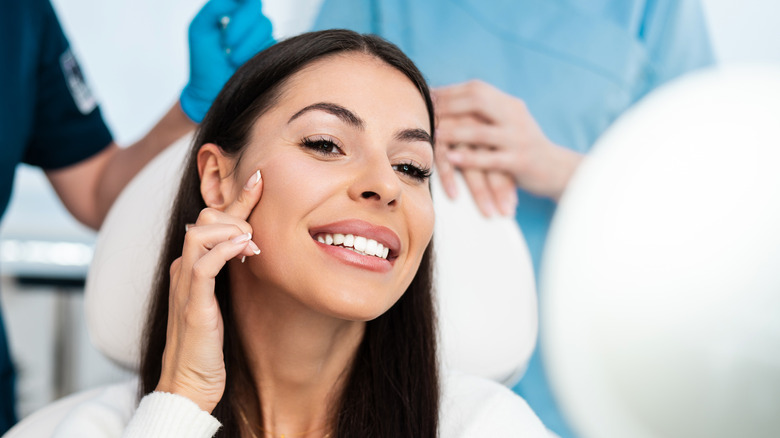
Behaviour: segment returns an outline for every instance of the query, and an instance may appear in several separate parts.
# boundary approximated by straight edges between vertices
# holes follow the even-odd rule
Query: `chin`
[[[357,300],[352,296],[343,296],[343,294],[338,294],[339,296],[333,299],[323,300],[319,300],[315,303],[308,303],[308,306],[319,313],[343,320],[358,322],[366,322],[377,318],[389,310],[401,296],[390,302],[378,299],[374,300],[366,300],[363,293]]]

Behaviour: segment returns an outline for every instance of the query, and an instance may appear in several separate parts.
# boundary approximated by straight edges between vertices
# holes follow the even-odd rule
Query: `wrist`
[[[560,198],[568,185],[569,181],[579,165],[583,157],[580,153],[571,150],[548,141],[547,146],[542,149],[543,153],[530,162],[530,166],[517,179],[518,186],[535,195],[549,198],[557,202]]]
[[[551,152],[550,168],[548,170],[548,189],[547,196],[557,202],[565,191],[574,173],[583,159],[583,155],[567,148],[557,145],[553,145]]]
[[[208,388],[200,388],[196,385],[188,384],[180,380],[167,379],[162,376],[154,391],[182,396],[188,399],[194,403],[202,410],[210,414],[215,408],[222,396],[222,391]]]

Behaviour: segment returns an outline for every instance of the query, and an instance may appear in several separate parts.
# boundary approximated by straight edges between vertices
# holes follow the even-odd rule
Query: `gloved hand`
[[[180,99],[182,109],[191,120],[200,123],[222,87],[232,75],[236,69],[257,53],[275,43],[270,20],[262,14],[261,0],[210,0],[193,19],[189,27],[190,73],[189,81],[183,90]]]

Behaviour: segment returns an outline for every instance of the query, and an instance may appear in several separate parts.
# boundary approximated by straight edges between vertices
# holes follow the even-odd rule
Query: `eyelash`
[[[328,156],[334,155],[338,155],[342,154],[341,148],[334,142],[326,138],[307,138],[301,138],[301,145],[312,150],[317,153]],[[324,145],[328,148],[323,148]],[[332,150],[335,148],[337,151]]]
[[[402,164],[393,165],[393,169],[417,181],[422,182],[428,180],[431,175],[431,169],[426,167],[424,168],[417,165],[411,162],[401,163]]]
[[[319,154],[326,156],[340,155],[344,153],[339,146],[334,142],[326,138],[301,138],[301,145]],[[430,167],[422,167],[410,161],[391,166],[394,170],[417,181],[422,182],[428,180],[432,173]]]

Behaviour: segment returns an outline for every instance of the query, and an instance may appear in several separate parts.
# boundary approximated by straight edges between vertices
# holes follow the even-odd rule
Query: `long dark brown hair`
[[[167,233],[158,266],[144,335],[140,390],[141,395],[151,393],[159,382],[168,321],[169,265],[182,254],[185,224],[193,222],[206,206],[200,194],[200,181],[197,168],[197,153],[201,144],[212,143],[219,145],[225,154],[239,160],[249,140],[251,129],[257,119],[277,103],[288,79],[313,61],[337,54],[356,52],[373,56],[405,74],[418,89],[426,103],[432,136],[434,127],[433,107],[426,82],[414,64],[394,45],[376,36],[362,35],[346,30],[329,30],[304,34],[279,43],[258,54],[238,70],[221,91],[203,121],[193,143],[170,218]],[[366,324],[365,333],[356,353],[339,401],[331,407],[332,437],[387,437],[436,437],[438,425],[439,383],[437,368],[435,317],[432,295],[432,241],[425,250],[419,269],[409,287],[395,305],[382,315]],[[224,395],[212,413],[223,425],[217,437],[237,437],[245,427],[237,412],[243,412],[256,425],[262,425],[262,408],[233,317],[227,265],[216,278],[215,290],[224,322],[224,351],[227,379]]]

